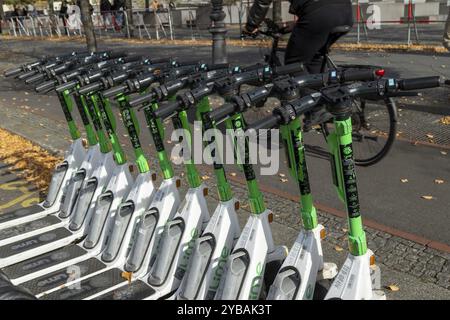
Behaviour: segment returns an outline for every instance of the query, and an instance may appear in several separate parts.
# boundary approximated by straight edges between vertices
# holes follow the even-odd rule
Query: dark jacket
[[[351,5],[351,0],[290,0],[291,5],[290,6],[289,12],[297,16],[306,16],[316,10],[330,4],[334,4],[339,3]],[[253,26],[259,26],[266,16],[270,6],[273,0],[256,0],[251,8],[247,21],[247,24]]]

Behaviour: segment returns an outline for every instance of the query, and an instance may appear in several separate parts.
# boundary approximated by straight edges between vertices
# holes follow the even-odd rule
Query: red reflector
[[[376,70],[375,73],[377,76],[382,77],[385,75],[385,70],[383,69],[378,69],[380,70]]]

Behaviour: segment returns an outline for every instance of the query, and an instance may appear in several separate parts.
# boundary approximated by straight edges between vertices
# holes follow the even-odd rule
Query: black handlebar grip
[[[230,115],[234,114],[235,110],[235,104],[231,103],[226,103],[221,106],[221,107],[214,110],[209,113],[209,117],[212,121],[217,122],[218,122]]]
[[[280,116],[276,114],[273,114],[256,122],[247,126],[247,130],[252,129],[257,130],[255,131],[262,129],[271,129],[277,127],[281,120]]]
[[[25,80],[25,83],[28,84],[34,83],[42,80],[45,79],[46,74],[44,73],[40,73],[35,75],[31,77],[30,77]]]
[[[132,108],[140,106],[145,103],[154,101],[153,100],[155,95],[153,92],[135,98],[135,99],[129,101],[129,104]]]
[[[78,90],[79,94],[84,95],[102,88],[103,84],[102,82],[96,82],[91,84],[90,84],[83,87]]]
[[[171,61],[173,59],[170,57],[166,57],[164,58],[160,58],[148,59],[150,62],[150,64],[156,64],[167,63]]]
[[[256,64],[255,64],[248,66],[242,68],[242,72],[246,72],[260,69],[260,68],[264,67],[264,64],[258,63]]]
[[[29,71],[19,75],[18,78],[18,79],[23,80],[28,78],[37,74],[39,72],[36,70],[31,70]]]
[[[398,81],[398,85],[399,89],[404,90],[414,90],[431,88],[440,87],[444,82],[444,81],[443,77],[439,76],[432,76],[430,77],[415,78],[407,79],[403,79]]]
[[[127,56],[120,60],[124,61],[122,62],[125,63],[134,62],[142,60],[142,56],[140,55],[134,55],[130,56]]]
[[[128,85],[124,84],[122,85],[116,86],[106,90],[102,92],[102,96],[106,98],[113,97],[123,93],[125,93],[128,88]]]
[[[128,56],[127,52],[123,51],[114,51],[107,54],[107,55],[109,59],[115,59],[123,57],[127,57]]]
[[[74,80],[60,85],[56,87],[56,91],[59,93],[63,92],[67,90],[69,90],[73,88],[78,85],[78,80]]]
[[[279,75],[277,76],[283,75],[287,75],[296,73],[300,72],[305,71],[305,68],[303,64],[301,63],[294,63],[282,66],[281,66],[274,68],[274,74]]]
[[[179,66],[183,66],[200,65],[201,63],[201,61],[197,60],[186,60],[184,61],[178,61],[177,64]]]
[[[21,67],[17,67],[19,68],[10,69],[5,71],[4,74],[5,77],[10,77],[15,76],[19,74],[23,71]]]
[[[57,80],[51,80],[46,82],[45,82],[37,86],[36,85],[35,91],[39,93],[46,92],[47,92],[53,89],[57,83]]]
[[[172,114],[177,111],[181,104],[181,102],[179,101],[172,101],[174,102],[170,102],[164,105],[160,105],[158,109],[153,112],[154,117],[157,118],[165,119]]]
[[[210,71],[218,70],[223,69],[227,69],[231,66],[227,63],[223,63],[219,64],[215,64],[207,65],[207,70]]]
[[[377,79],[377,74],[376,76],[375,70],[367,69],[361,70],[363,69],[346,69],[343,74],[342,80],[345,82],[358,81],[372,81]]]

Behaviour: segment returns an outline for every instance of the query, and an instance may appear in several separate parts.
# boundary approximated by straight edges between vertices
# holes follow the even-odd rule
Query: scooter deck
[[[11,279],[16,279],[24,276],[28,274],[37,272],[51,267],[64,262],[69,261],[76,258],[87,254],[87,251],[80,246],[76,245],[69,245],[69,246],[58,249],[38,256],[3,268],[3,272]]]
[[[5,245],[0,247],[0,259],[4,259],[39,247],[71,236],[72,234],[68,229],[60,227],[54,230],[50,231],[37,235],[15,242]]]
[[[49,215],[42,218],[18,225],[0,230],[0,240],[3,240],[34,231],[60,223],[61,221],[57,216],[53,215]]]
[[[81,300],[90,297],[103,291],[127,281],[126,279],[122,277],[122,269],[115,268],[106,271],[84,280],[78,283],[73,284],[73,286],[66,287],[60,290],[55,291],[41,297],[40,299],[45,300]]]
[[[29,207],[19,209],[14,211],[6,212],[0,215],[0,224],[7,222],[9,222],[15,219],[21,218],[35,214],[41,212],[45,210],[42,206],[38,205],[34,205]]]
[[[155,290],[143,281],[139,280],[127,285],[125,285],[112,291],[98,297],[93,300],[142,300],[154,294]]]
[[[19,285],[25,288],[35,295],[37,295],[59,287],[65,284],[69,281],[71,267],[67,267],[55,271],[37,278],[30,280]],[[76,276],[81,278],[93,273],[102,270],[107,266],[99,260],[95,258],[89,258],[72,266],[78,268],[79,272]]]

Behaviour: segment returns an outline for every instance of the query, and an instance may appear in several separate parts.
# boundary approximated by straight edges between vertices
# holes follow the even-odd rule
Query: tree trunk
[[[90,5],[89,0],[80,0],[81,20],[82,22],[85,35],[88,51],[92,52],[96,52],[97,50],[97,46],[96,37],[94,31],[94,27],[93,25],[92,18],[90,10]]]
[[[125,7],[126,11],[127,19],[129,34],[130,37],[133,37],[134,31],[133,15],[132,8],[132,0],[125,0]]]
[[[4,15],[3,6],[4,0],[0,0],[0,36],[2,33],[2,24],[4,20]]]
[[[282,0],[274,0],[273,3],[273,20],[275,23],[279,23],[282,22]]]

